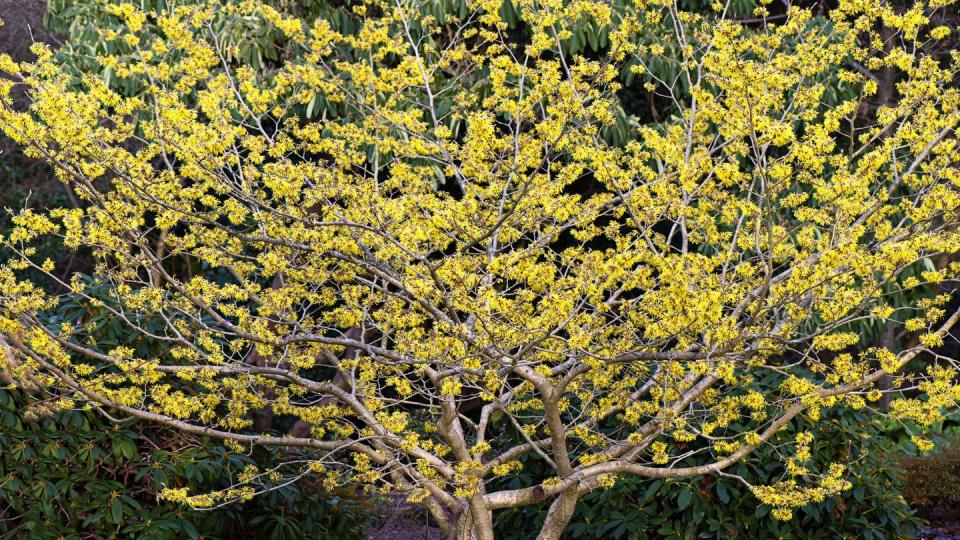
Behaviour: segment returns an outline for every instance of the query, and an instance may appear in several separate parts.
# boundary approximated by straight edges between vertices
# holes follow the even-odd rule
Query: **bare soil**
[[[46,7],[46,0],[0,0],[0,16],[5,24],[0,30],[0,50],[9,54],[15,61],[23,61],[31,59],[30,46],[34,41],[52,44],[58,44],[59,40],[45,29],[43,23],[43,17]]]
[[[406,502],[402,496],[391,496],[376,509],[382,520],[379,525],[368,529],[366,536],[366,540],[442,540],[443,537],[439,528],[432,526],[426,511],[423,507]]]

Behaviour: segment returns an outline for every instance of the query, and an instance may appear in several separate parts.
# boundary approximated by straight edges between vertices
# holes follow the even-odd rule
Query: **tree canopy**
[[[0,56],[0,129],[33,156],[48,161],[84,204],[77,207],[18,211],[2,244],[15,255],[0,266],[0,323],[9,380],[56,394],[59,408],[92,407],[223,440],[238,453],[257,445],[281,447],[274,469],[246,468],[229,489],[205,494],[170,488],[162,496],[203,508],[252,497],[280,471],[402,493],[427,507],[446,532],[465,538],[491,539],[493,510],[550,501],[541,538],[560,536],[580,496],[631,474],[655,479],[720,474],[762,445],[776,445],[785,465],[783,481],[750,489],[779,518],[849,487],[842,464],[812,461],[808,432],[784,441],[777,434],[800,414],[816,421],[824,408],[870,409],[887,392],[892,416],[929,426],[960,399],[956,361],[936,353],[960,315],[946,310],[960,265],[935,256],[960,251],[957,141],[960,53],[935,57],[923,48],[953,31],[929,21],[955,2],[933,0],[900,10],[880,0],[842,0],[826,15],[793,5],[767,22],[770,5],[758,7],[751,22],[736,20],[719,1],[710,14],[687,11],[667,0],[469,2],[459,14],[426,15],[429,2],[368,0],[353,7],[358,26],[342,32],[321,16],[309,24],[261,2],[223,0],[143,11],[128,3],[105,8],[123,24],[105,37],[126,45],[95,60],[115,77],[139,81],[123,94],[102,77],[67,69],[42,45],[33,46],[37,61],[19,64]],[[217,38],[226,20],[273,27],[293,54],[278,55],[268,77],[237,61],[238,47]],[[66,295],[85,299],[157,346],[140,355],[136,344],[83,340],[85,320],[55,316]],[[110,302],[84,294],[89,283],[79,272],[60,276],[33,246],[49,236],[96,258],[96,279],[110,289]],[[621,118],[627,76],[670,105],[658,123],[635,125],[626,138],[609,136]],[[901,325],[918,339],[903,348],[864,347],[857,326],[867,320]],[[538,455],[556,475],[537,486],[501,490],[493,480],[516,472],[525,455]],[[895,77],[899,101],[879,108],[868,121],[858,113],[878,88],[879,73]],[[265,414],[290,419],[289,432],[271,433],[256,423]],[[851,99],[825,100],[827,84],[848,89]],[[31,96],[29,107],[19,109],[8,95],[17,88]],[[676,77],[663,80],[649,65],[669,61]],[[606,47],[584,48],[578,36],[605,41]],[[320,117],[310,111],[319,100],[333,105]],[[907,291],[909,302],[894,306],[890,298]]]

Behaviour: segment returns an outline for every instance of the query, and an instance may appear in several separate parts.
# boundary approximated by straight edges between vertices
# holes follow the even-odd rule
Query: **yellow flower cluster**
[[[18,211],[1,243],[10,260],[0,261],[0,332],[11,351],[4,373],[56,387],[65,396],[222,439],[238,452],[257,444],[303,448],[309,455],[296,465],[332,487],[349,480],[373,490],[397,489],[447,518],[526,504],[613,484],[619,474],[690,475],[714,471],[765,443],[782,444],[782,428],[803,413],[814,422],[830,407],[862,408],[880,398],[879,378],[896,373],[894,388],[921,391],[892,401],[890,414],[929,426],[960,401],[956,367],[946,361],[903,373],[903,366],[930,362],[920,352],[941,347],[954,321],[947,286],[960,276],[960,180],[960,91],[954,86],[960,55],[934,59],[912,41],[950,38],[950,28],[932,27],[922,6],[898,11],[882,0],[845,0],[823,17],[795,5],[761,32],[723,15],[685,13],[671,2],[517,1],[506,11],[500,1],[468,1],[469,16],[426,17],[422,3],[368,0],[352,10],[350,32],[324,20],[308,23],[263,0],[221,0],[148,13],[129,3],[108,4],[130,52],[94,59],[104,69],[143,84],[138,95],[126,95],[98,75],[77,76],[40,45],[33,63],[0,60],[0,130],[32,156],[48,161],[79,198],[78,208]],[[778,520],[849,486],[837,465],[811,485],[813,440],[801,432],[785,465],[787,481],[753,490]],[[273,62],[265,72],[239,65],[215,30],[230,20],[275,29],[298,60]],[[48,321],[69,294],[140,337],[130,344],[96,343],[90,320]],[[48,240],[92,254],[98,287],[76,275],[61,277],[36,248]],[[490,478],[512,474],[536,454],[553,478],[532,490],[493,493]],[[202,507],[251,496],[261,473],[250,469],[236,487],[210,495],[165,489],[163,498]],[[900,324],[917,346],[873,348],[858,331],[864,323]],[[627,83],[654,103],[656,124],[629,118],[619,97]],[[288,435],[268,435],[262,425],[273,414],[297,421]],[[682,466],[689,447],[700,448],[705,470]],[[139,359],[133,349],[144,342],[163,344],[159,352]],[[674,75],[663,81],[655,57],[669,57]],[[16,83],[32,97],[25,110],[11,96]],[[576,48],[584,34],[598,41],[591,55]],[[890,70],[876,82],[861,71]],[[880,25],[897,35],[881,41]]]

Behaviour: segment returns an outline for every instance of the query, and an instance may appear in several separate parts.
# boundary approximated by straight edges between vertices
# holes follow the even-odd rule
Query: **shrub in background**
[[[198,491],[216,489],[230,482],[228,474],[256,461],[264,456],[238,456],[198,439],[185,446],[181,435],[140,424],[114,425],[89,412],[76,410],[49,415],[46,405],[19,390],[0,389],[0,494],[0,537],[32,538],[128,538],[147,539],[252,538],[277,540],[361,538],[363,527],[370,523],[368,504],[349,494],[329,494],[306,481],[287,485],[242,505],[236,504],[209,511],[193,511],[181,505],[157,502],[156,493],[165,485],[186,486]]]
[[[567,531],[566,539],[656,539],[732,538],[763,539],[861,538],[866,539],[913,538],[921,525],[902,493],[913,488],[896,462],[909,444],[907,436],[901,444],[887,434],[884,423],[861,411],[826,414],[817,424],[806,422],[794,426],[789,433],[811,429],[815,434],[813,452],[817,459],[848,463],[854,488],[819,504],[798,509],[791,521],[782,522],[770,518],[768,506],[760,504],[744,485],[726,478],[703,477],[681,480],[646,480],[633,477],[621,478],[613,488],[595,491],[585,496],[575,512]],[[497,516],[498,539],[523,540],[538,530],[546,509],[543,505],[501,512]],[[731,472],[757,483],[775,483],[783,474],[783,468],[772,455],[773,449],[767,448],[732,468]],[[546,471],[533,460],[528,460],[523,473],[510,478],[513,487],[534,485],[537,471]],[[863,432],[863,440],[855,445],[844,435],[853,431],[854,424]],[[960,478],[953,476],[954,487]]]
[[[129,422],[112,423],[90,410],[55,411],[50,402],[56,398],[16,389],[0,389],[0,538],[9,535],[37,539],[66,537],[172,539],[192,538],[335,539],[360,538],[373,516],[369,502],[348,492],[330,493],[308,480],[289,483],[290,478],[276,478],[276,489],[243,504],[233,504],[207,511],[194,511],[183,505],[157,501],[157,493],[164,487],[188,487],[193,492],[211,491],[229,485],[238,471],[251,464],[263,466],[274,456],[262,448],[247,456],[228,452],[220,445],[145,423]],[[108,316],[113,306],[105,283],[84,277],[85,293],[103,303],[96,304],[77,295],[68,296],[45,324],[56,325],[69,321],[78,325],[81,339],[129,344],[142,354],[156,354],[163,346],[156,341],[131,334],[129,327]],[[141,320],[142,325],[149,328],[155,321]]]
[[[917,507],[934,507],[940,505],[956,505],[960,498],[960,433],[954,431],[949,435],[945,436],[943,442],[932,455],[906,456],[901,459],[900,463],[911,481],[904,486],[903,495],[909,503]]]

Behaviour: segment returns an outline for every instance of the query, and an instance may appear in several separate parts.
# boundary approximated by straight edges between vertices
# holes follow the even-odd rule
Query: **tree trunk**
[[[578,487],[575,485],[562,493],[554,500],[549,509],[543,525],[538,535],[537,540],[557,540],[561,537],[569,522],[576,507],[579,495],[577,491]]]
[[[492,517],[492,511],[486,507],[481,497],[474,496],[459,518],[455,532],[455,536],[456,540],[494,540]]]

